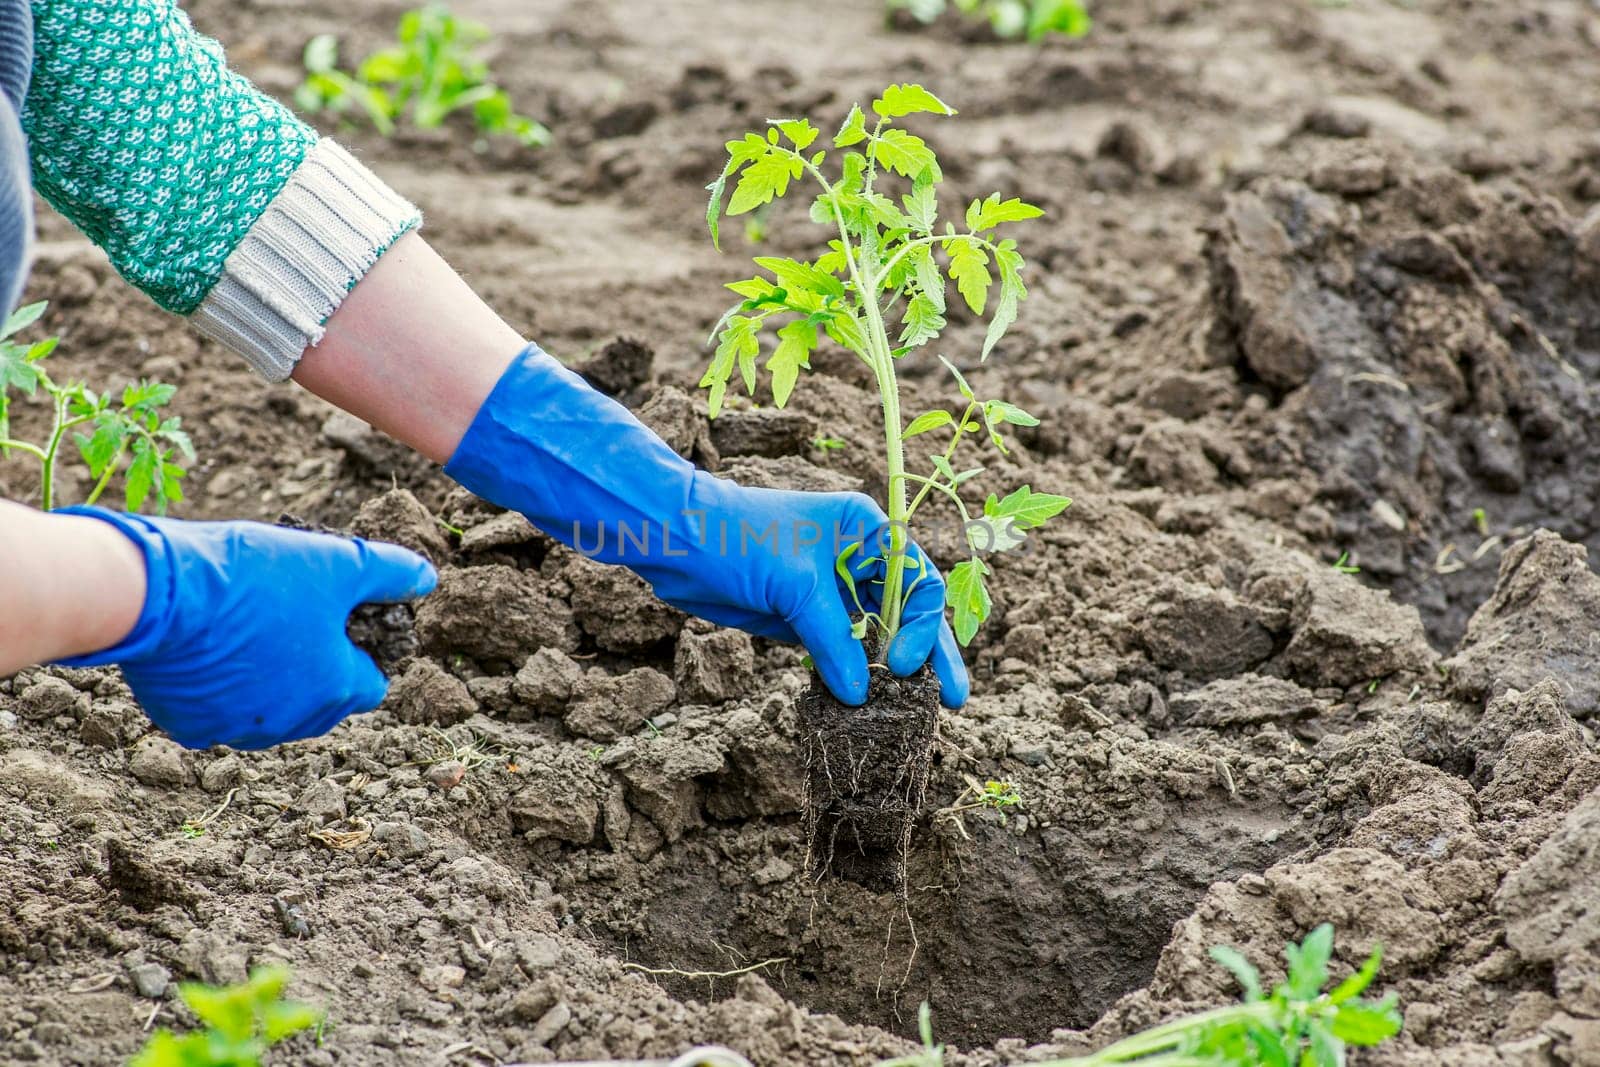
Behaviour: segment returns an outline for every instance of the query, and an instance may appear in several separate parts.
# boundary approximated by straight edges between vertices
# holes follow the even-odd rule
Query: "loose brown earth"
[[[960,122],[936,131],[955,196],[1002,189],[1050,209],[1025,240],[1035,282],[1021,325],[974,381],[1043,417],[998,475],[1079,501],[1029,552],[998,559],[995,619],[971,650],[974,700],[943,720],[927,808],[952,805],[971,777],[1014,782],[1025,802],[1008,814],[924,815],[911,842],[909,897],[806,879],[795,702],[807,683],[798,653],[683,620],[625,574],[596,567],[452,489],[438,471],[292,388],[269,388],[134,294],[60,220],[46,219],[33,288],[66,340],[57,364],[103,382],[142,373],[175,380],[202,455],[182,515],[273,519],[283,511],[417,546],[442,565],[442,588],[418,613],[426,653],[406,666],[386,707],[319,740],[263,754],[184,753],[153,732],[114,673],[30,670],[0,686],[0,1061],[107,1064],[135,1049],[146,1021],[182,1022],[165,977],[237,981],[254,962],[291,963],[297,995],[329,1006],[332,1030],[280,1057],[296,1064],[489,1063],[664,1055],[719,1040],[765,1063],[860,1064],[905,1050],[922,999],[965,1064],[1071,1052],[1235,991],[1204,950],[1227,941],[1272,971],[1283,941],[1331,919],[1345,965],[1384,943],[1384,986],[1405,1001],[1405,1036],[1364,1063],[1600,1063],[1600,582],[1584,553],[1600,547],[1600,264],[1599,17],[1583,2],[1108,2],[1091,39],[1032,48],[884,28],[871,0],[622,3],[486,0],[460,6],[499,28],[498,66],[515,96],[559,133],[548,151],[472,150],[466,131],[385,142],[357,132],[346,139],[428,212],[427,233],[521,330],[580,363],[706,466],[765,485],[880,488],[871,397],[846,361],[820,358],[789,414],[733,413],[708,429],[692,397],[705,333],[744,254],[716,257],[701,232],[702,192],[727,138],[771,115],[834,117],[890,80],[924,80],[964,110]],[[287,96],[304,39],[337,28],[373,45],[401,5],[195,0],[192,13],[263,86]],[[804,254],[815,232],[795,213],[775,214],[767,249]],[[938,372],[910,369],[916,405],[947,398]],[[977,333],[963,322],[946,347],[965,366]],[[27,495],[28,475],[0,466],[0,492]],[[214,811],[198,838],[179,826]]]

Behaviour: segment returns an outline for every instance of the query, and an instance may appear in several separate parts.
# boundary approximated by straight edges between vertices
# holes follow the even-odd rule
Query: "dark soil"
[[[939,684],[930,667],[904,680],[876,669],[867,702],[858,708],[842,704],[815,676],[798,703],[800,757],[806,776],[804,819],[809,868],[815,877],[838,876],[871,889],[905,891],[906,857],[915,824],[923,813],[932,761],[939,704]]]
[[[351,613],[346,626],[346,632],[353,644],[369,654],[384,673],[390,676],[421,649],[416,630],[414,606],[408,603],[359,605]],[[348,532],[318,523],[312,523],[285,512],[277,520],[278,525],[341,537],[351,536]]]
[[[183,752],[152,728],[115,672],[28,669],[0,686],[0,1063],[108,1064],[137,1048],[147,1024],[185,1024],[172,980],[235,981],[260,962],[293,966],[293,994],[333,1013],[322,1046],[297,1038],[282,1062],[318,1065],[518,1063],[671,1057],[704,1040],[731,1044],[759,1063],[856,1067],[911,1050],[923,999],[955,1064],[994,1065],[1076,1053],[1158,1020],[1237,995],[1206,949],[1231,943],[1275,977],[1284,942],[1332,920],[1341,972],[1383,944],[1381,991],[1400,995],[1407,1026],[1369,1065],[1600,1063],[1600,575],[1600,440],[1599,22],[1587,1],[1107,2],[1088,39],[1029,47],[888,27],[870,0],[626,3],[478,0],[459,9],[496,27],[496,67],[514,98],[558,133],[544,152],[475,144],[469,130],[345,141],[426,211],[426,234],[518,328],[619,396],[697,464],[754,484],[883,492],[875,396],[853,363],[820,352],[785,413],[743,403],[712,428],[695,397],[708,333],[749,254],[815,255],[805,211],[773,211],[758,249],[731,228],[719,257],[704,234],[704,196],[728,139],[778,114],[832,121],[891,81],[924,80],[962,114],[924,131],[942,152],[951,203],[998,189],[1047,207],[1022,237],[1033,290],[1013,334],[980,366],[978,325],[957,318],[943,346],[983,395],[1003,395],[1039,416],[992,477],[1076,499],[1029,548],[994,560],[994,618],[968,651],[973,700],[944,715],[900,894],[810,875],[806,840],[802,653],[685,619],[625,572],[603,569],[454,488],[436,468],[293,387],[270,387],[127,288],[83,240],[45,211],[29,299],[50,298],[57,368],[108,386],[142,375],[172,381],[200,454],[180,515],[271,520],[282,512],[420,550],[441,568],[441,587],[417,612],[421,651],[400,669],[386,705],[318,739],[263,753]],[[287,98],[307,36],[338,30],[350,54],[376,46],[405,5],[193,0],[188,10],[262,86]],[[941,368],[906,358],[909,410],[949,402]],[[1014,785],[1018,807],[956,813],[969,778]],[[23,499],[36,489],[24,464],[0,464],[0,493]],[[12,414],[31,433],[45,413],[20,401]],[[66,500],[89,489],[64,468]]]

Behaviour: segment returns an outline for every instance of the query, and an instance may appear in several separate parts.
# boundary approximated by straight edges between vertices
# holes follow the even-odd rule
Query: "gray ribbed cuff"
[[[398,237],[421,224],[420,213],[332,140],[319,141],[226,261],[223,275],[190,318],[199,331],[242,355],[251,366],[271,382],[286,381],[305,349],[321,340],[326,322],[347,294]]]

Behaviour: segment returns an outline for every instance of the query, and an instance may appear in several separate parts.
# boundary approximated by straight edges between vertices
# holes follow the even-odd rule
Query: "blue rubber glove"
[[[72,507],[61,512],[95,517],[116,527],[142,549],[147,571],[147,599],[133,631],[115,648],[62,662],[73,668],[117,663],[145,712],[177,742],[193,749],[223,744],[242,749],[257,749],[324,734],[349,715],[378,707],[387,693],[387,680],[369,656],[350,642],[345,631],[349,613],[360,604],[397,602],[425,595],[436,586],[437,576],[427,560],[399,546],[348,539],[247,522],[192,522],[124,514],[91,507]]]
[[[543,531],[593,559],[627,566],[647,580],[658,597],[683,611],[758,635],[806,645],[828,689],[845,704],[861,705],[868,695],[869,669],[864,649],[851,633],[854,599],[834,568],[841,550],[852,543],[881,544],[888,519],[872,499],[858,493],[802,493],[743,487],[696,469],[625,409],[532,345],[503,374],[447,465],[446,473],[484,499],[521,513]],[[919,548],[907,552],[926,572],[912,592],[886,663],[898,675],[909,676],[930,660],[940,681],[942,702],[952,708],[965,703],[971,684],[944,613],[944,583]],[[856,552],[851,563],[862,604],[873,611],[883,569],[881,550]]]

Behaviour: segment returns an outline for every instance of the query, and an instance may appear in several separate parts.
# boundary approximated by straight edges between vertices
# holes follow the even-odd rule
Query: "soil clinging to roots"
[[[926,796],[938,710],[938,681],[927,667],[910,678],[897,678],[885,670],[877,671],[869,701],[858,709],[838,702],[816,676],[798,702],[801,758],[806,771],[804,816],[810,870],[818,880],[830,873],[871,889],[905,891],[906,853]]]

